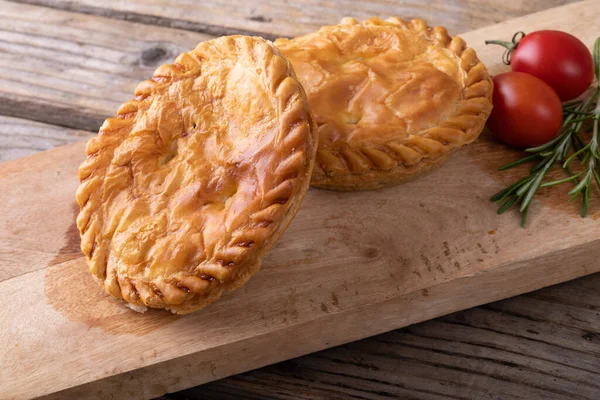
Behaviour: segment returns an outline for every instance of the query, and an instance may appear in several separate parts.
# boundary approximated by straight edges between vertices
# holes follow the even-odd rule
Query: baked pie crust
[[[339,25],[322,27],[319,31],[290,40],[278,39],[275,44],[292,64],[306,91],[319,132],[319,148],[311,185],[318,187],[341,190],[374,189],[408,181],[443,163],[453,151],[475,140],[479,135],[491,110],[492,83],[484,65],[479,60],[475,52],[460,37],[450,37],[444,27],[429,28],[423,20],[404,21],[398,18],[384,20],[373,18],[360,23],[355,18],[344,18]]]
[[[108,293],[127,302],[135,309],[142,307],[166,308],[177,313],[186,313],[202,308],[220,297],[224,290],[232,290],[244,284],[260,267],[260,257],[279,237],[295,214],[308,188],[317,145],[316,130],[312,124],[304,91],[294,75],[291,65],[271,43],[259,38],[231,36],[200,43],[194,50],[180,55],[173,64],[158,67],[152,79],[142,82],[135,91],[135,99],[122,105],[115,118],[107,119],[96,136],[87,143],[87,158],[79,169],[80,185],[76,197],[81,209],[76,222],[81,234],[81,247],[92,273]]]

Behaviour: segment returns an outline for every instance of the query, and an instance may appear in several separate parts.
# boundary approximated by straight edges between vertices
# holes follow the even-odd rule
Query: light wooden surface
[[[157,66],[172,60],[182,52],[194,48],[197,43],[212,37],[204,34],[107,19],[59,11],[43,7],[30,6],[4,1],[0,1],[0,104],[0,113],[16,117],[41,121],[78,129],[96,131],[107,116],[112,115],[121,103],[131,98],[138,82],[149,77]]]
[[[555,195],[536,205],[536,219],[527,230],[517,228],[518,216],[498,218],[486,195],[503,179],[490,167],[508,155],[501,150],[490,154],[491,143],[483,139],[449,161],[446,168],[402,187],[361,194],[311,190],[292,225],[264,262],[264,268],[247,285],[200,312],[178,318],[160,310],[138,315],[105,295],[92,280],[77,247],[78,235],[73,221],[76,211],[72,199],[77,183],[75,172],[84,150],[81,143],[0,164],[0,206],[3,266],[0,287],[0,326],[10,327],[0,332],[0,344],[6,351],[0,354],[0,398],[11,396],[19,398],[59,392],[52,398],[151,397],[382,332],[491,301],[529,291],[600,270],[594,251],[600,242],[597,222],[574,217],[573,209],[563,209],[561,195]],[[473,180],[481,183],[465,195],[465,187]],[[530,236],[545,239],[532,249]]]
[[[562,193],[554,191],[535,206],[536,220],[527,230],[517,229],[517,216],[497,217],[487,197],[512,177],[494,172],[495,167],[514,154],[501,151],[489,155],[490,142],[481,141],[452,160],[446,169],[404,187],[361,195],[311,191],[303,209],[280,244],[266,260],[264,270],[246,287],[201,313],[180,318],[158,313],[135,315],[112,302],[92,284],[78,253],[72,196],[77,184],[74,174],[83,153],[80,144],[0,165],[0,223],[0,305],[6,311],[0,318],[0,326],[11,327],[0,332],[0,344],[8,351],[0,356],[0,397],[21,397],[50,392],[78,384],[88,384],[54,396],[104,395],[150,397],[249,369],[533,289],[599,270],[593,257],[598,231],[593,219],[577,219],[575,206],[566,205]],[[560,28],[578,34],[591,44],[594,24],[580,24],[584,17],[598,21],[598,2],[591,2],[463,35],[474,47],[480,48],[484,38],[506,36],[522,26]],[[51,94],[22,117],[88,129],[97,118],[115,111],[108,106],[113,78],[107,78],[98,105],[79,115],[78,101],[87,94],[76,89],[69,95]],[[48,25],[30,22],[26,37],[61,35],[60,26],[94,26],[106,32],[148,30],[134,46],[154,44],[153,27],[129,22],[117,22],[113,20],[32,6],[25,15],[48,20]],[[39,87],[32,84],[11,93],[0,85],[0,111],[14,115],[20,104],[36,104]],[[64,46],[81,58],[87,46],[76,43],[81,31],[59,46],[43,45],[55,49]],[[482,58],[497,72],[500,49],[481,50]],[[163,38],[181,37],[194,41],[185,31],[161,27]],[[13,76],[7,68],[1,77],[17,82],[20,71],[13,63]],[[102,49],[127,36],[115,34],[96,48]],[[84,62],[60,76],[75,76],[87,68]],[[11,4],[1,3],[0,12],[6,12]],[[51,35],[43,31],[55,21]],[[90,30],[79,39],[92,40]],[[136,76],[122,86],[135,85]],[[16,10],[11,20],[23,19]],[[531,236],[540,244],[532,249]],[[420,233],[405,238],[405,231]],[[57,108],[65,99],[70,103]],[[566,258],[574,264],[563,265]]]
[[[129,99],[138,82],[149,77],[157,66],[172,60],[181,52],[193,48],[198,42],[212,38],[210,34],[106,18],[0,0],[1,39],[0,44],[0,114],[92,131],[96,131],[107,116],[112,115],[121,103]],[[185,7],[181,1],[172,1],[168,6],[163,2],[100,2],[92,0],[88,4],[84,2],[39,2],[52,6],[112,15],[126,9],[148,10],[150,20],[127,14],[120,16],[126,19],[179,27],[189,25],[172,23],[177,15],[187,18],[204,18],[215,23],[226,23],[219,18],[225,16],[232,23],[238,24],[237,32],[255,29],[257,24],[262,26],[258,32],[274,38],[279,33],[276,22],[258,23],[240,15],[245,8],[239,4],[252,4],[252,10],[277,10],[274,6],[261,2],[236,2],[236,6],[217,3],[194,2]],[[395,2],[385,7],[369,2],[354,2],[354,9],[344,2],[337,5],[316,7],[312,1],[297,2],[307,14],[306,20],[315,21],[300,28],[288,19],[298,20],[290,10],[277,11],[287,16],[280,25],[292,29],[282,34],[306,33],[322,23],[334,23],[347,14],[364,17],[382,13],[409,17],[413,15]],[[480,14],[491,16],[496,20],[541,9],[544,2],[526,2],[529,6],[519,7],[498,0],[492,1],[469,2],[464,8],[440,0],[437,7],[411,6],[414,12],[426,18],[428,11],[438,10],[446,16],[446,20],[430,18],[432,24],[453,21],[444,10],[450,10],[472,23],[460,22],[461,31],[491,23],[480,19]],[[158,15],[171,15],[171,23],[162,23]],[[494,13],[476,11],[486,4],[485,9],[499,9]],[[553,0],[545,3],[547,7],[566,1]],[[377,6],[380,11],[376,13],[372,6]]]
[[[426,19],[433,24],[443,24],[454,34],[475,29],[545,9],[573,2],[569,0],[531,0],[527,1],[471,0],[440,0],[418,1],[371,0],[367,1],[341,0],[330,1],[312,0],[283,1],[277,0],[249,0],[244,1],[230,0],[195,1],[167,0],[158,1],[138,0],[129,1],[111,0],[18,0],[24,3],[38,4],[63,9],[159,25],[198,31],[219,35],[238,33],[260,34],[269,38],[284,36],[292,37],[318,29],[322,25],[337,23],[342,16],[351,16],[361,19],[377,16],[385,16],[396,15],[408,18],[418,17]]]
[[[162,399],[236,400],[311,399],[337,400],[346,399],[423,399],[432,400],[455,399],[578,399],[597,400],[600,389],[600,274],[590,276],[514,298],[464,311],[423,323],[218,381],[166,396]]]
[[[89,138],[93,133],[87,131],[71,129],[24,119],[10,117],[0,115],[0,161],[6,161],[33,154],[59,146],[83,140]]]

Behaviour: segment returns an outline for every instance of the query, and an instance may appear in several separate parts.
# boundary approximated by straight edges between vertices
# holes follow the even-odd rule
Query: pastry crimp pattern
[[[354,71],[354,63],[362,63],[370,70],[374,66],[363,59],[372,56],[378,56],[388,64],[390,59],[383,52],[386,46],[394,46],[395,35],[415,35],[434,48],[444,49],[457,67],[460,78],[460,96],[451,115],[442,118],[435,126],[425,127],[417,132],[402,130],[403,121],[399,120],[398,135],[383,142],[373,130],[372,137],[361,140],[352,139],[350,133],[331,132],[331,123],[327,123],[328,115],[322,116],[320,127],[321,142],[317,155],[317,162],[312,182],[313,186],[345,190],[366,189],[392,185],[411,179],[443,162],[451,152],[477,138],[491,109],[492,83],[484,65],[479,61],[475,52],[459,37],[451,37],[443,27],[430,28],[423,20],[415,19],[407,21],[394,17],[386,20],[371,18],[361,23],[353,18],[344,18],[338,26],[324,27],[319,31],[297,39],[279,41],[275,42],[291,60],[305,65],[313,63],[308,71],[312,84],[318,75],[315,71],[322,71],[320,62],[303,58],[301,49],[328,51],[332,68],[339,68],[337,63],[348,63],[348,71]],[[321,101],[330,89],[324,89],[318,84],[311,100],[311,89],[307,87],[310,101]],[[362,105],[368,107],[380,100],[374,96]],[[364,34],[359,42],[350,38],[358,32]],[[352,116],[349,121],[338,121],[342,124],[357,124]],[[402,113],[388,105],[389,109],[381,112]],[[418,47],[414,40],[403,44]],[[353,107],[358,98],[351,98],[349,104]],[[362,47],[365,41],[371,40],[369,48]],[[369,71],[369,79],[379,73]],[[334,85],[336,77],[332,73],[331,78]],[[355,96],[365,96],[359,90]],[[360,129],[366,131],[369,122]],[[357,52],[354,57],[349,56],[353,51]],[[317,59],[323,53],[315,53]],[[329,136],[335,137],[329,142]]]
[[[272,45],[259,38],[233,36],[202,43],[193,51],[181,54],[173,64],[159,67],[151,79],[141,82],[135,92],[135,98],[121,106],[115,118],[106,119],[97,136],[90,140],[86,149],[87,158],[80,168],[80,186],[77,193],[77,201],[81,209],[77,222],[82,238],[81,246],[93,274],[112,295],[135,305],[165,308],[181,313],[193,311],[217,299],[223,292],[240,286],[261,267],[259,257],[277,238],[295,213],[309,181],[316,148],[316,131],[312,127],[305,96],[289,64]],[[225,111],[219,105],[227,102],[229,112],[240,112],[240,99],[227,94],[235,91],[213,84],[219,79],[245,90],[250,75],[258,79],[267,94],[255,101],[251,98],[248,105],[258,118],[256,136],[245,138],[246,127],[223,128],[218,121],[209,123],[211,116]],[[189,102],[175,105],[173,98],[189,96]],[[190,104],[199,107],[203,117],[197,118]],[[236,135],[240,149],[231,144],[231,132]],[[215,80],[202,78],[210,73],[216,75]],[[264,109],[275,110],[275,119]],[[252,163],[265,164],[253,169]]]

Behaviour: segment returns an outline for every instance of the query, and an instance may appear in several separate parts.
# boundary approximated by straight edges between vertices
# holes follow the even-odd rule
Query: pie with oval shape
[[[295,214],[308,188],[317,145],[316,131],[312,124],[306,97],[289,63],[272,44],[262,39],[243,36],[229,36],[201,43],[192,51],[181,54],[173,64],[159,67],[151,78],[137,86],[134,99],[122,105],[115,118],[107,119],[96,136],[86,146],[87,159],[79,168],[80,185],[76,197],[81,209],[76,222],[81,235],[81,247],[92,273],[108,293],[127,302],[133,309],[164,308],[183,314],[199,309],[218,299],[225,290],[232,290],[244,284],[260,267],[260,257],[279,237]]]
[[[341,190],[356,190],[380,188],[408,181],[440,165],[458,148],[475,140],[480,134],[491,111],[492,82],[485,67],[479,60],[475,52],[459,37],[450,37],[444,27],[429,28],[423,20],[404,21],[398,18],[387,19],[371,18],[361,23],[353,18],[344,18],[339,25],[322,27],[319,31],[293,39],[278,39],[275,44],[292,64],[307,94],[319,133],[319,147],[311,185],[318,187]]]

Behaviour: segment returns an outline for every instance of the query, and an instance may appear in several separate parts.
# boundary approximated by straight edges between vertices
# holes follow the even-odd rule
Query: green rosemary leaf
[[[570,114],[579,115],[584,115],[588,117],[592,115],[594,113],[591,111],[586,111],[582,112],[574,110],[565,110],[564,113],[566,115],[572,115]],[[573,120],[568,121],[571,122],[573,122]]]
[[[585,147],[585,145],[584,143],[577,133],[574,133],[572,136],[575,141],[577,142],[580,147],[580,148]]]
[[[598,189],[599,188],[600,190],[600,176],[596,168],[595,170],[594,168],[593,173],[593,175]]]
[[[591,189],[591,185],[587,185],[585,189],[584,194],[582,197],[582,204],[580,212],[580,217],[585,217],[587,214],[591,192],[590,187]]]
[[[522,202],[520,210],[522,213],[528,207],[533,198],[533,197],[539,188],[543,179],[548,168],[545,168],[537,174],[536,178],[532,181],[528,190]],[[519,192],[516,193],[519,194]]]
[[[550,148],[557,143],[563,138],[563,134],[560,134],[550,141],[540,146],[539,146],[532,148],[525,149],[525,152],[532,153],[538,153]]]
[[[579,154],[583,154],[584,152],[588,150],[589,146],[589,144],[588,144],[578,151],[577,151],[570,156],[563,164],[563,168],[566,168],[574,158],[576,158]]]
[[[558,180],[553,181],[542,184],[540,187],[549,187],[572,181],[577,180],[577,178],[583,174],[585,172],[581,172],[577,174],[564,179]]]
[[[580,163],[583,164],[587,163],[589,160],[591,156],[591,152],[588,152],[584,153],[584,154],[583,158]]]
[[[578,192],[574,194],[569,198],[568,202],[572,202],[579,196],[580,192]]]
[[[521,225],[522,228],[525,228],[526,225],[529,208],[529,204],[522,212],[522,216]]]
[[[538,172],[537,174],[533,176],[532,175],[533,179],[529,181],[520,187],[516,192],[517,195],[521,197],[526,193],[537,178],[539,174]]]
[[[518,181],[499,192],[494,195],[490,200],[496,202],[502,202],[507,197],[511,194],[515,192],[521,185],[527,181],[531,180],[531,178],[529,177],[524,177]]]
[[[575,99],[573,100],[568,101],[564,103],[563,104],[563,109],[565,109],[573,107],[573,108],[583,103],[583,101],[579,99]]]
[[[569,195],[576,195],[578,194],[590,183],[591,179],[591,172],[588,171],[583,179],[568,192]]]
[[[570,120],[570,123],[577,123],[587,121],[591,120],[590,119],[590,115],[587,115],[589,116],[578,118],[577,118]]]
[[[590,150],[592,154],[596,159],[600,159],[600,155],[598,152],[598,143],[600,139],[599,137],[600,131],[599,126],[600,122],[600,114],[594,118],[592,138],[590,144]]]
[[[567,172],[569,176],[571,176],[575,175],[571,169],[570,166],[566,166],[568,167],[564,168]],[[577,183],[579,182],[576,178],[575,181]]]
[[[593,52],[595,75],[599,85],[600,87],[600,37],[598,37],[594,43]]]
[[[497,212],[498,214],[502,214],[512,206],[516,201],[520,199],[520,196],[514,195],[507,200],[506,201],[498,210]]]
[[[522,213],[527,208],[533,199],[533,197],[537,191],[540,187],[541,182],[542,184],[542,179],[544,179],[544,174],[540,172],[539,172],[537,177],[535,179],[531,184],[528,191],[527,190],[527,194],[523,200],[520,210]]]
[[[503,171],[520,165],[533,160],[541,156],[538,154],[534,154],[529,156],[528,156],[518,160],[502,166],[498,168],[498,171]]]

